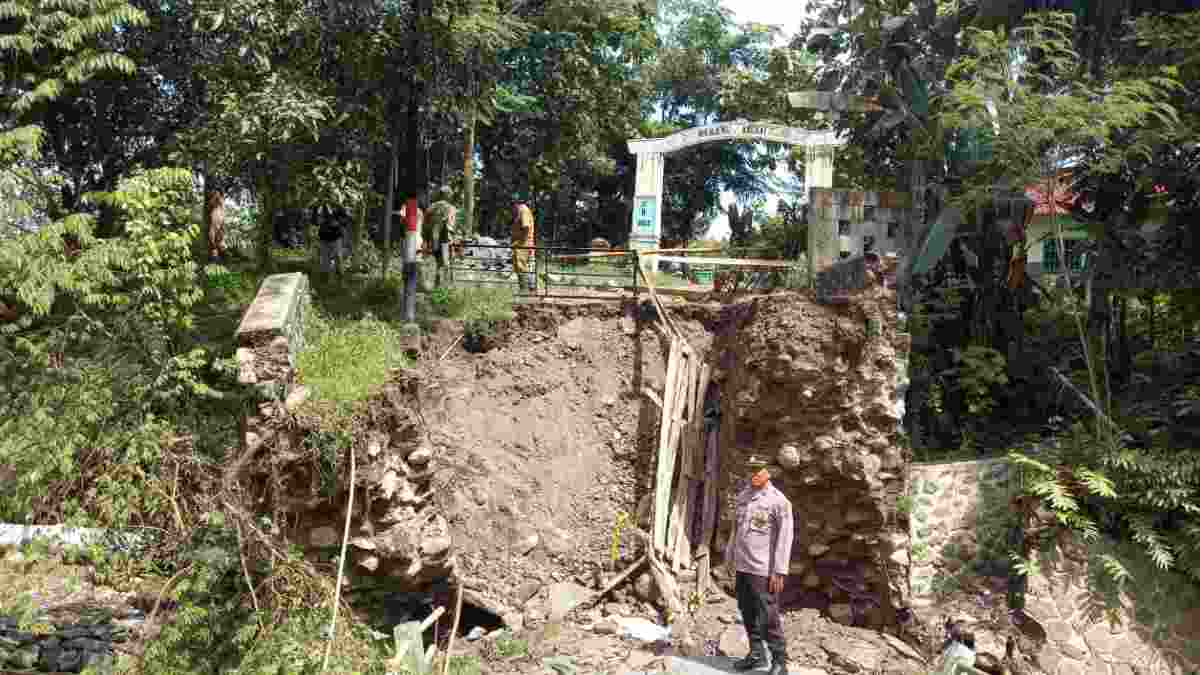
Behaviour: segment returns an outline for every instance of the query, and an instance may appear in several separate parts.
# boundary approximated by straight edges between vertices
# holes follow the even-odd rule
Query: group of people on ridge
[[[422,242],[420,248],[422,254],[432,255],[436,263],[435,285],[442,286],[444,272],[454,258],[461,256],[466,241],[471,238],[453,202],[454,194],[450,187],[444,185],[436,193],[437,198],[427,209],[417,208],[416,219]],[[352,215],[344,205],[320,204],[312,208],[312,218],[317,227],[320,268],[325,273],[341,272],[341,263],[348,251],[346,234],[350,229]],[[536,280],[531,263],[533,248],[537,245],[533,213],[522,195],[514,194],[512,203],[511,245],[512,249],[512,265],[521,291],[536,289]],[[396,213],[402,223],[406,222],[406,206],[402,206]]]

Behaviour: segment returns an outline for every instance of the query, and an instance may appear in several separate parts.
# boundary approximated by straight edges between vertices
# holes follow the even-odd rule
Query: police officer
[[[787,675],[787,655],[779,608],[779,600],[789,568],[793,538],[792,505],[783,493],[771,484],[767,461],[753,454],[745,461],[749,479],[741,488],[736,498],[734,529],[725,551],[725,563],[735,575],[735,590],[740,612],[750,641],[750,653],[733,665],[736,671],[752,670],[766,665],[766,657],[762,646],[764,641],[772,655],[770,675]]]

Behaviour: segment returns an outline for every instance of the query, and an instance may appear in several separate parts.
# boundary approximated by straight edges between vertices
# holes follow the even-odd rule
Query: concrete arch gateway
[[[630,139],[627,147],[637,158],[634,205],[629,248],[640,250],[658,249],[662,230],[661,214],[665,156],[680,150],[705,143],[729,141],[768,142],[807,147],[806,166],[806,188],[832,188],[834,148],[844,145],[834,131],[813,131],[773,123],[738,120],[686,129],[666,137],[649,139]],[[648,270],[657,269],[657,255],[643,256],[643,263]]]

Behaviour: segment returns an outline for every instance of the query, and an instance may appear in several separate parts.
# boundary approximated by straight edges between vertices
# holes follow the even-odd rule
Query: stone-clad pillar
[[[629,248],[639,250],[651,250],[659,248],[661,237],[661,215],[664,169],[664,156],[660,153],[649,152],[637,154],[637,171],[635,185],[635,197],[632,218]],[[648,255],[643,258],[642,262],[647,271],[657,270],[657,255]]]

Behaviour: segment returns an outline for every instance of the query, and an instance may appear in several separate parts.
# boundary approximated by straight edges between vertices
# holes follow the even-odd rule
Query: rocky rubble
[[[732,501],[744,476],[744,456],[754,454],[776,459],[772,481],[791,499],[796,523],[790,573],[783,600],[785,605],[815,608],[846,624],[877,626],[896,624],[897,610],[908,606],[908,518],[896,509],[897,499],[905,493],[905,471],[909,460],[899,443],[898,424],[901,412],[896,403],[897,362],[907,350],[907,343],[896,331],[895,293],[878,285],[850,293],[843,303],[826,307],[801,294],[768,296],[730,307],[713,351],[719,355],[716,378],[721,388],[722,493],[726,502],[722,509],[717,543],[722,546],[729,536]]]
[[[86,667],[104,668],[113,662],[112,643],[124,642],[128,637],[128,628],[111,623],[54,626],[54,630],[35,630],[51,628],[50,626],[32,626],[30,631],[20,630],[16,619],[0,617],[0,672],[19,671],[63,672],[79,672]]]
[[[448,524],[431,499],[436,458],[416,409],[417,379],[401,373],[369,403],[365,428],[356,430],[350,442],[355,453],[355,512],[351,520],[349,574],[385,577],[395,592],[415,591],[452,574],[455,558]],[[336,556],[341,543],[350,480],[349,459],[342,441],[321,429],[319,419],[308,417],[303,406],[308,393],[302,385],[293,390],[286,401],[261,403],[257,415],[246,418],[241,473],[256,492],[257,502],[280,522],[295,523],[285,534],[318,560]]]
[[[822,617],[813,609],[804,609],[790,614],[785,620],[785,632],[790,636],[790,662],[817,672],[842,673],[884,673],[890,675],[924,675],[926,668],[925,660],[914,648],[890,634],[835,624]],[[749,651],[749,643],[744,626],[736,622],[724,630],[720,638],[719,655],[737,658],[744,656]]]

